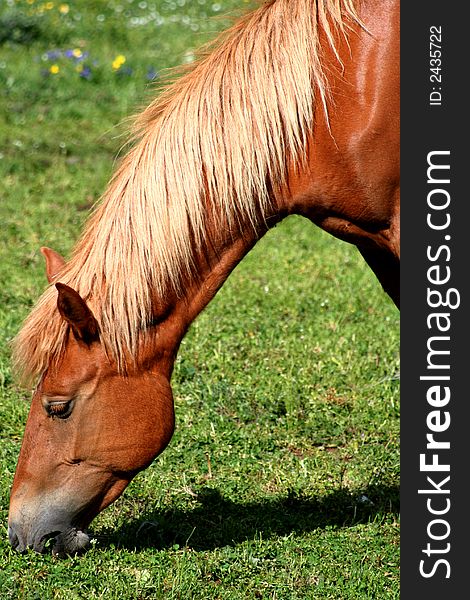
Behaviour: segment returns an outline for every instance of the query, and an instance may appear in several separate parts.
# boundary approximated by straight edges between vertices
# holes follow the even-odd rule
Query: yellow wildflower
[[[59,7],[59,12],[62,14],[68,14],[69,10],[69,5],[67,4],[61,4]]]
[[[60,70],[59,66],[56,64],[53,65],[52,64],[49,70],[51,74],[58,74]]]
[[[52,2],[48,2],[44,4],[44,8],[47,10],[51,10],[54,6],[54,3]]]
[[[126,57],[123,55],[117,55],[112,63],[112,66],[113,70],[118,70],[126,61]]]
[[[73,56],[76,58],[80,58],[82,56],[82,52],[79,48],[75,48],[72,52]]]

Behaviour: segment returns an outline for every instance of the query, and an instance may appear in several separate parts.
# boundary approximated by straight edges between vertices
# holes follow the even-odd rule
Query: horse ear
[[[65,321],[69,323],[76,338],[83,341],[88,344],[98,339],[99,335],[99,329],[98,324],[93,314],[86,303],[76,291],[70,287],[62,283],[56,283],[55,285],[58,291],[58,297],[57,304],[59,312]]]
[[[46,262],[46,272],[47,278],[49,283],[52,283],[57,276],[60,271],[65,264],[64,258],[59,254],[53,250],[47,247],[41,247],[40,250],[45,258]]]

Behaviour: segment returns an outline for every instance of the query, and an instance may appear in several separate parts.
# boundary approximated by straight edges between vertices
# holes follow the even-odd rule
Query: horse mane
[[[328,88],[321,61],[320,30],[337,56],[334,40],[335,30],[344,33],[348,22],[358,22],[353,0],[270,0],[243,18],[222,35],[215,46],[191,66],[190,70],[174,81],[137,117],[134,142],[89,220],[70,260],[60,273],[58,280],[76,289],[91,307],[100,325],[102,344],[122,369],[128,356],[135,356],[140,334],[152,320],[152,295],[163,298],[170,290],[179,293],[191,272],[196,251],[208,243],[204,224],[208,213],[233,229],[240,223],[258,223],[270,206],[270,190],[284,181],[289,160],[303,157],[308,135],[312,131],[315,100],[326,108]],[[41,297],[14,341],[14,363],[25,383],[31,383],[59,358],[65,346],[67,329],[56,308],[57,292],[51,285]]]

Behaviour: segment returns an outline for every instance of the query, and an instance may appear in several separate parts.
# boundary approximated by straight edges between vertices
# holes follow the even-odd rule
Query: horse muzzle
[[[58,556],[72,555],[84,550],[89,546],[90,539],[85,530],[85,526],[90,522],[79,518],[80,512],[75,509],[51,502],[47,502],[48,498],[44,496],[36,501],[26,502],[22,499],[11,504],[10,509],[8,528],[8,535],[10,543],[15,550],[23,552],[29,549],[42,553],[49,551]]]
[[[90,542],[90,537],[86,532],[74,527],[60,523],[42,524],[35,528],[24,529],[13,522],[8,526],[8,535],[10,543],[14,549],[20,552],[24,552],[29,548],[39,553],[43,553],[51,549],[53,554],[57,556],[62,556],[73,555],[86,550]],[[53,540],[50,544],[46,544],[49,540]]]

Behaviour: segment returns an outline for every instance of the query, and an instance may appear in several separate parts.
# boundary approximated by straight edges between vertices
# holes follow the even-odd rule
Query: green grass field
[[[194,49],[228,24],[221,16],[251,3],[234,0],[149,0],[84,0],[67,3],[5,0],[0,5],[0,471],[0,597],[7,599],[240,599],[380,599],[399,598],[399,314],[355,249],[293,216],[269,233],[237,268],[213,302],[197,320],[182,344],[173,379],[177,424],[173,441],[159,459],[135,479],[123,496],[92,523],[93,546],[85,555],[62,560],[29,552],[21,556],[10,549],[6,536],[9,495],[31,394],[19,388],[11,373],[9,343],[45,285],[44,265],[38,247],[48,245],[68,256],[92,204],[104,190],[126,138],[127,119],[155,95],[153,81],[164,69],[192,59]]]

